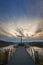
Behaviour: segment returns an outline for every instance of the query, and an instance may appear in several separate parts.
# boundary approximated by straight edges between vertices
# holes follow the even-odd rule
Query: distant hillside
[[[22,42],[22,45],[23,43],[25,44],[26,43],[27,44],[28,43],[29,44],[29,46],[38,46],[38,47],[43,47],[43,42]],[[18,42],[16,42],[14,43],[14,42],[6,42],[6,41],[0,40],[0,47],[5,47],[5,46],[12,45],[12,44],[18,43]],[[19,42],[20,43],[20,42]]]
[[[13,42],[8,42],[1,40],[0,41],[0,47],[2,47],[14,44]]]
[[[32,42],[28,45],[34,46],[43,47],[43,42]]]

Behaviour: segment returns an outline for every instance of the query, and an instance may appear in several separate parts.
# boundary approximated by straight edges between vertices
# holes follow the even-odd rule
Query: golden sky
[[[34,39],[34,37],[38,38],[39,37],[43,37],[43,18],[41,21],[40,19],[30,20],[26,19],[28,20],[19,20],[19,22],[17,23],[12,22],[10,23],[11,22],[1,23],[0,28],[0,35],[4,35],[10,37],[16,37],[20,36],[27,37],[33,37]],[[21,21],[21,22],[20,23],[20,21]]]

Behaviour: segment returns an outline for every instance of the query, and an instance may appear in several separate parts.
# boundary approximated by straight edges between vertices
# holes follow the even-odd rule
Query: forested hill
[[[14,44],[13,42],[8,42],[1,40],[0,41],[0,47],[3,47]]]
[[[29,43],[30,46],[34,46],[43,47],[43,42],[33,42]]]

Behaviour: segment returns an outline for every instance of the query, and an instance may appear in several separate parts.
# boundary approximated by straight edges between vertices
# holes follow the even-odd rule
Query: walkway
[[[18,48],[15,54],[8,64],[6,65],[35,65],[34,61],[32,59],[25,49],[26,48],[21,46],[19,47]]]

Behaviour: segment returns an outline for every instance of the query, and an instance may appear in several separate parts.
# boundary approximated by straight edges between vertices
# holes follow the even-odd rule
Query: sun
[[[35,34],[33,33],[35,32],[30,31],[24,31],[24,37],[30,37]]]

